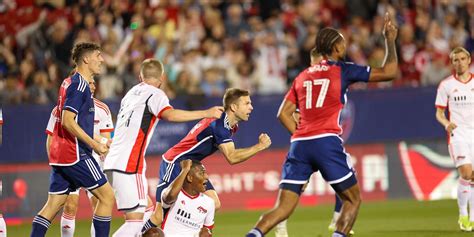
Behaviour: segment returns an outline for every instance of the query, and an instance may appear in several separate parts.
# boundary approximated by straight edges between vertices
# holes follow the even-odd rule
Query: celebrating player
[[[249,92],[241,89],[232,88],[227,89],[223,99],[223,103],[225,111],[219,119],[204,119],[197,123],[183,139],[164,154],[160,167],[160,179],[156,193],[157,202],[154,214],[141,230],[145,232],[150,228],[155,227],[161,224],[163,219],[161,200],[162,193],[179,174],[182,169],[177,165],[180,161],[188,159],[197,160],[202,160],[209,156],[219,149],[223,154],[226,159],[231,165],[240,163],[247,160],[259,152],[266,149],[271,145],[271,141],[267,134],[264,133],[260,134],[258,143],[251,147],[236,149],[232,137],[232,135],[237,131],[239,121],[247,121],[253,108],[252,106]],[[207,181],[205,194],[211,197],[215,202],[216,210],[220,208],[220,201],[210,181]]]
[[[113,124],[110,110],[106,104],[95,98],[93,98],[94,102],[94,109],[95,113],[94,118],[94,138],[95,140],[104,144],[108,144],[110,140],[113,129]],[[63,209],[63,213],[61,217],[61,237],[73,237],[75,230],[75,219],[78,207],[79,197],[79,188],[76,191],[70,192]],[[57,106],[55,106],[52,111],[46,130],[47,138],[46,148],[49,154],[49,149],[55,125],[58,118],[58,114]],[[95,152],[93,150],[92,155],[102,170],[103,166],[103,160],[104,156],[100,156]],[[91,202],[93,209],[97,204],[97,198],[93,196],[90,192],[86,192]],[[89,85],[92,94],[93,96],[96,88],[93,80]],[[95,236],[95,229],[91,224],[91,236]]]
[[[115,192],[118,209],[125,212],[125,223],[113,235],[117,237],[126,236],[134,236],[140,233],[145,210],[148,205],[148,184],[145,175],[146,168],[145,153],[159,118],[174,122],[183,122],[206,118],[219,118],[223,111],[222,107],[213,107],[207,110],[195,111],[189,111],[174,109],[170,106],[168,96],[160,89],[164,76],[164,68],[160,61],[153,59],[145,59],[141,65],[140,76],[141,83],[130,89],[122,100],[113,141],[110,148],[110,152],[105,159],[104,170],[112,172],[110,176]]]
[[[449,56],[454,69],[454,74],[448,77],[439,84],[435,103],[437,108],[436,115],[437,120],[445,129],[448,135],[448,146],[450,155],[460,175],[457,191],[457,195],[459,212],[459,218],[458,222],[459,226],[462,231],[471,231],[474,224],[474,197],[472,188],[474,184],[474,178],[472,174],[472,167],[474,160],[474,95],[473,97],[474,85],[473,74],[470,73],[469,68],[471,61],[471,55],[467,50],[461,47],[457,47],[451,52]],[[446,118],[445,113],[447,107],[449,114],[449,119]],[[468,214],[468,202],[470,209],[470,217]]]
[[[339,124],[339,116],[346,100],[346,93],[350,84],[360,81],[368,82],[393,80],[396,76],[398,65],[395,44],[397,29],[392,23],[387,13],[385,19],[383,32],[385,37],[386,56],[382,68],[373,68],[343,62],[346,50],[346,41],[340,32],[332,28],[325,28],[320,30],[316,38],[315,49],[326,58],[319,63],[311,66],[298,75],[283,101],[278,114],[279,119],[292,135],[290,149],[283,167],[280,189],[275,207],[270,211],[264,214],[253,229],[246,235],[249,237],[262,236],[273,228],[276,224],[289,217],[297,205],[302,188],[314,171],[320,171],[324,179],[331,185],[343,202],[341,215],[336,224],[336,229],[332,237],[345,237],[351,229],[356,219],[361,201],[359,187],[351,165],[350,157],[345,153],[340,136],[342,130]],[[300,123],[296,123],[292,116],[298,107],[300,111]]]
[[[96,161],[92,156],[92,150],[101,155],[105,155],[108,151],[108,147],[93,139],[94,111],[94,104],[89,84],[94,81],[94,76],[100,73],[103,60],[99,46],[92,43],[79,43],[73,48],[72,59],[76,65],[76,73],[70,77],[65,79],[60,87],[57,108],[57,114],[58,118],[55,122],[54,129],[49,150],[49,163],[52,167],[51,179],[48,200],[43,208],[33,220],[31,237],[44,236],[56,214],[65,203],[69,193],[83,187],[90,191],[99,200],[94,212],[93,223],[95,230],[95,236],[105,237],[109,235],[110,223],[114,200],[113,191],[104,174]]]

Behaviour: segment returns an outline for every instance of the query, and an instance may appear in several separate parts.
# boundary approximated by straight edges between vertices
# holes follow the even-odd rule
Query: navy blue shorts
[[[160,202],[161,204],[161,195],[164,189],[166,189],[176,178],[180,173],[181,171],[180,161],[185,160],[183,159],[179,159],[172,163],[169,163],[162,160],[160,165],[159,176],[159,183],[157,187],[156,194],[156,202]],[[212,184],[209,179],[206,185],[206,190],[215,190]]]
[[[50,183],[49,194],[68,194],[82,187],[90,191],[104,185],[107,181],[105,174],[101,170],[98,164],[94,158],[89,158],[87,159],[82,159],[77,163],[71,166],[52,166],[52,171],[50,177]]]
[[[288,189],[300,193],[301,188],[315,171],[320,171],[322,176],[337,192],[341,192],[357,183],[353,170],[350,157],[345,151],[342,145],[342,140],[337,136],[329,136],[320,138],[308,140],[301,140],[292,142],[283,167],[282,174],[282,179],[279,186],[284,189]]]

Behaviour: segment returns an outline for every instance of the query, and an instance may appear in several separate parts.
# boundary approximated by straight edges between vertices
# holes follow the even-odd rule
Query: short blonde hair
[[[449,55],[450,60],[452,61],[454,57],[455,54],[461,53],[465,53],[468,57],[469,59],[471,56],[469,52],[469,51],[462,47],[457,47],[453,49]]]
[[[142,79],[149,79],[154,78],[159,79],[163,74],[163,65],[160,61],[155,59],[150,58],[144,60],[141,65],[140,72]]]

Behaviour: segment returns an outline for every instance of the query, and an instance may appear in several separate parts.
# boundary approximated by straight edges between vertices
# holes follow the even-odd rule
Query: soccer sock
[[[95,237],[96,236],[95,233],[95,228],[93,224],[93,223],[92,221],[90,228],[91,237]]]
[[[246,236],[247,237],[262,237],[264,236],[262,232],[257,228],[252,228],[254,229],[250,230]]]
[[[152,219],[148,219],[148,221],[146,221],[146,222],[143,226],[141,232],[144,233],[150,229],[158,226],[154,224],[151,220]]]
[[[470,222],[474,222],[474,192],[471,190],[474,190],[474,182],[471,182],[470,185],[471,191],[469,197],[469,208],[470,218]]]
[[[62,216],[61,217],[61,237],[72,237],[74,236],[75,226],[75,216],[73,216],[69,214],[63,212]]]
[[[123,237],[138,236],[143,225],[143,221],[141,220],[126,220],[124,224],[113,234],[113,237]]]
[[[333,213],[333,217],[331,221],[330,225],[334,225],[335,226],[337,222],[337,221],[339,218],[341,214],[340,212],[336,212],[336,211]]]
[[[38,215],[36,215],[33,220],[32,226],[32,230],[30,236],[31,237],[44,237],[51,223],[50,221],[42,216]]]
[[[470,182],[471,181],[460,178],[459,181],[457,190],[457,194],[459,211],[460,216],[468,216],[468,201],[470,198]]]
[[[153,213],[154,209],[154,208],[153,204],[152,206],[147,208],[145,211],[143,219],[144,222],[147,222],[150,218]]]
[[[287,220],[284,220],[276,225],[275,234],[276,237],[288,237],[287,224]]]
[[[100,216],[94,215],[93,218],[93,224],[95,231],[96,235],[94,236],[99,237],[107,237],[109,236],[110,228],[111,217],[110,216],[104,217],[106,216]]]
[[[346,237],[346,235],[340,232],[336,231],[335,231],[332,236],[333,237]]]
[[[0,214],[0,237],[6,237],[7,235],[7,230],[5,221],[2,214]]]

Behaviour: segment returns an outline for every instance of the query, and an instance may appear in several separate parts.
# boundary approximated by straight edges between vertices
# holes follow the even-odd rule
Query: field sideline
[[[425,202],[419,202],[412,200],[397,200],[380,202],[363,203],[358,220],[354,229],[356,233],[355,237],[433,237],[447,237],[472,236],[472,233],[464,233],[458,230],[457,221],[458,216],[456,200],[449,200]],[[289,221],[290,236],[297,237],[329,237],[327,226],[332,216],[333,205],[322,205],[317,207],[310,207],[298,208]],[[244,212],[225,212],[217,214],[214,235],[216,237],[243,237],[248,230],[253,226],[259,216],[264,211],[248,211]],[[8,228],[8,237],[29,236],[31,225],[27,224]],[[90,221],[78,221],[76,229],[76,237],[89,236]],[[46,236],[50,237],[59,237],[59,226],[56,220],[51,227]],[[115,231],[124,220],[114,218],[111,229]],[[274,236],[272,232],[266,236]]]

